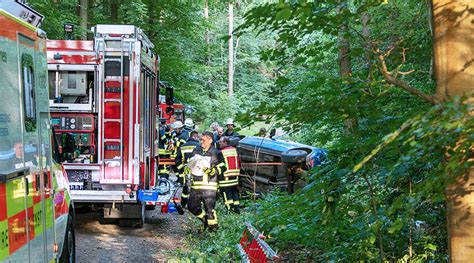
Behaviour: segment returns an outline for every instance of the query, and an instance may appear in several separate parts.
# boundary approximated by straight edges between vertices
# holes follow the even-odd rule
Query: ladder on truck
[[[128,49],[126,55],[124,48],[125,41],[123,36],[119,37],[114,37],[104,36],[103,41],[102,50],[99,49],[99,55],[103,60],[103,68],[102,73],[100,113],[103,115],[100,119],[99,128],[101,142],[102,172],[100,180],[101,183],[131,183],[131,176],[125,172],[126,167],[124,165],[129,158],[125,155],[130,151],[124,152],[126,141],[124,137],[124,128],[128,130],[128,127],[123,127],[132,121],[128,117],[128,122],[124,122],[126,104],[125,97],[125,85],[129,83],[129,75],[124,77],[124,63],[129,63],[129,59],[125,59],[131,55],[131,48]],[[111,43],[111,41],[120,42],[120,51],[111,51],[107,50],[106,43]],[[119,64],[120,75],[115,73],[111,68],[114,67],[116,72],[117,64]],[[133,93],[129,89],[128,94]],[[130,140],[130,134],[127,139]]]

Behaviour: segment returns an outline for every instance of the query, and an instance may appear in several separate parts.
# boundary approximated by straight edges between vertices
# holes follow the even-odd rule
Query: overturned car
[[[241,161],[241,168],[240,185],[243,191],[267,192],[276,188],[292,193],[304,183],[307,171],[316,166],[323,164],[327,161],[327,152],[322,149],[294,142],[254,136],[242,137],[238,142],[235,142]]]

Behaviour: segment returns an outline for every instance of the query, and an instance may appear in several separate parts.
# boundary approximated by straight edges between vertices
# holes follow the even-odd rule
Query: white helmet
[[[180,121],[175,121],[172,126],[172,128],[176,129],[181,128],[183,127],[183,123]]]
[[[226,125],[234,125],[233,119],[232,118],[228,118],[226,121]]]
[[[191,118],[187,118],[184,123],[184,127],[185,126],[189,128],[193,128],[194,127],[194,123],[192,119]]]

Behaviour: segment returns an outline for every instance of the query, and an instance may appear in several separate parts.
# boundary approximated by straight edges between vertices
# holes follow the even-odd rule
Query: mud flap
[[[105,204],[103,209],[104,213],[103,216],[104,218],[123,219],[141,219],[142,217],[142,204],[115,204],[115,207],[111,204]]]

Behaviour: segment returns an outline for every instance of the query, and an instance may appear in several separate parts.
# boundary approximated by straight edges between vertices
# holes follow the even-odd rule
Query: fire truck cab
[[[59,159],[59,150],[50,121],[47,81],[46,46],[46,33],[38,28],[44,16],[19,1],[3,0],[0,4],[0,78],[2,82],[2,96],[0,96],[0,262],[7,262],[75,262],[74,218],[67,177]]]
[[[159,96],[158,84],[159,78],[159,58],[152,50],[154,46],[141,29],[132,25],[97,25],[91,28],[94,35],[93,40],[48,40],[47,44],[49,79],[49,87],[52,122],[61,143],[63,164],[69,176],[69,184],[74,202],[99,205],[104,207],[104,218],[116,218],[137,219],[141,226],[145,219],[145,205],[151,195],[154,203],[166,202],[173,191],[171,182],[158,181],[156,174],[156,165],[157,153],[154,146],[157,133],[156,112]],[[162,186],[157,193],[157,185]]]
[[[171,122],[179,120],[179,121],[184,122],[185,118],[185,109],[184,105],[179,103],[175,103],[173,93],[173,87],[166,81],[159,81],[160,90],[165,90],[165,94],[160,96],[159,100],[159,104],[157,116],[162,120],[166,120],[166,124],[171,124]],[[177,118],[175,119],[172,118],[173,114]]]

